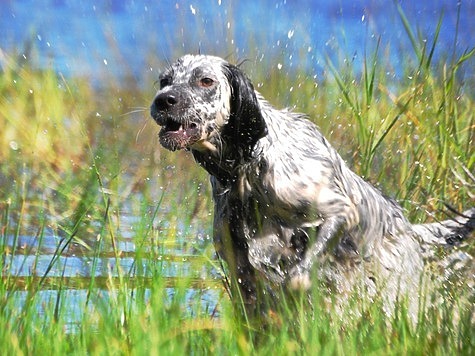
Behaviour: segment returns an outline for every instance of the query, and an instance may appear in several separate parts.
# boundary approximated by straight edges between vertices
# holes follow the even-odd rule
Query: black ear
[[[252,83],[239,68],[228,63],[225,67],[225,72],[231,87],[230,116],[229,121],[222,133],[230,139],[242,149],[245,155],[249,155],[253,147],[260,138],[264,137],[267,133],[267,127],[261,112],[260,108]]]

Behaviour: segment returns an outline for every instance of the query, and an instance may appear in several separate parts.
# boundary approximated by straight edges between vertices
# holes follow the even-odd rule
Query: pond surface
[[[43,66],[50,66],[67,75],[86,75],[99,79],[106,75],[135,77],[139,82],[152,76],[156,79],[158,70],[156,59],[169,60],[186,53],[209,53],[227,57],[235,52],[235,57],[261,61],[265,65],[284,65],[284,70],[307,68],[317,73],[325,69],[325,56],[337,57],[341,51],[350,58],[354,66],[360,70],[366,51],[370,54],[380,37],[384,48],[390,49],[390,62],[394,68],[399,68],[415,55],[394,2],[381,0],[333,1],[289,1],[283,0],[245,1],[156,1],[146,0],[108,1],[25,0],[2,2],[0,14],[0,49],[7,50],[34,47]],[[475,31],[475,0],[456,1],[450,0],[398,1],[407,17],[413,32],[430,46],[439,20],[442,15],[442,24],[434,59],[452,57],[454,42],[461,52],[474,46],[473,35]],[[30,51],[24,50],[23,55],[30,56]]]
[[[171,301],[178,283],[186,283],[187,288],[185,304],[200,301],[202,310],[206,310],[213,316],[219,316],[218,303],[224,292],[220,270],[214,260],[214,254],[209,249],[212,245],[210,236],[207,231],[188,226],[176,231],[176,237],[172,242],[159,237],[168,233],[163,230],[156,233],[158,240],[154,243],[148,241],[149,236],[137,237],[135,231],[137,222],[144,217],[134,216],[126,211],[122,211],[120,227],[117,231],[114,243],[99,240],[108,237],[76,239],[61,235],[50,229],[44,229],[40,235],[7,235],[2,238],[2,272],[0,277],[9,290],[13,308],[20,310],[31,297],[33,291],[37,312],[41,315],[56,302],[59,297],[64,308],[68,331],[74,332],[79,326],[92,291],[98,298],[103,299],[105,308],[112,308],[112,302],[104,302],[114,293],[118,293],[126,278],[128,291],[132,293],[137,287],[145,291],[145,303],[150,297],[150,290],[157,281],[157,274]]]

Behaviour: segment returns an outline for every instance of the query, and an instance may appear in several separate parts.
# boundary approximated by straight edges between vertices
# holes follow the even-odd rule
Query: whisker
[[[140,113],[148,111],[149,108],[147,107],[135,107],[137,108],[132,108],[133,110],[127,112],[120,115],[119,115],[120,117],[129,115],[137,113]]]

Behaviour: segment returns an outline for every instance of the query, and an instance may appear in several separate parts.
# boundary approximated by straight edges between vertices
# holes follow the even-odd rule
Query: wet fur
[[[166,132],[161,131],[161,142],[169,149],[189,149],[198,163],[209,172],[215,205],[214,226],[214,241],[219,255],[227,262],[232,282],[237,285],[244,302],[251,306],[258,305],[264,289],[284,286],[296,289],[308,289],[314,280],[323,281],[340,293],[348,293],[361,284],[369,294],[387,290],[386,300],[393,302],[399,292],[414,292],[418,287],[430,244],[445,244],[465,238],[475,227],[475,209],[471,209],[452,221],[423,225],[413,225],[406,219],[400,206],[349,169],[343,160],[314,124],[301,114],[275,109],[256,91],[241,69],[218,57],[186,55],[168,68],[161,77],[162,88],[158,92],[151,109],[152,117],[163,127],[172,127],[170,121],[194,123],[198,139],[188,143],[163,142]],[[212,86],[204,86],[201,78],[212,78]],[[163,105],[170,97],[179,98],[173,105]]]

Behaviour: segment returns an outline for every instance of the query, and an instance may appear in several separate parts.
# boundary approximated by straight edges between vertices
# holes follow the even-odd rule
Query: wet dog
[[[433,224],[413,225],[406,219],[400,206],[349,169],[343,160],[314,124],[301,114],[275,109],[258,93],[241,69],[218,57],[199,55],[186,55],[167,68],[160,77],[160,88],[151,105],[151,116],[161,127],[159,135],[160,143],[169,150],[190,150],[198,163],[210,174],[215,206],[214,219],[214,241],[219,255],[227,262],[232,282],[237,286],[242,298],[249,306],[257,305],[262,295],[262,284],[304,290],[309,288],[314,280],[324,281],[339,293],[349,292],[362,284],[367,292],[385,291],[387,301],[394,302],[399,292],[417,292],[426,256],[432,245],[446,245],[464,238],[475,228],[475,208],[462,213],[455,219]]]

